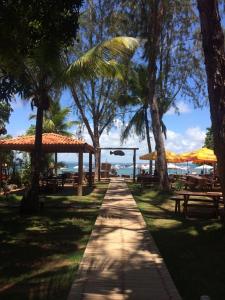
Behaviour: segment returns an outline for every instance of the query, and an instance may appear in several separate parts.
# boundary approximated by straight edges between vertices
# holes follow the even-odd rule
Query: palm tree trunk
[[[95,159],[95,178],[98,179],[101,170],[100,167],[101,169],[101,165],[100,158],[101,152],[99,148],[100,146],[99,140],[99,136],[95,131],[94,133],[94,140],[93,144],[95,149],[95,155],[94,153]]]
[[[146,135],[147,139],[148,151],[150,154],[152,151],[150,136],[150,133],[149,122],[147,114],[147,108],[145,108],[144,113],[145,119]],[[149,163],[149,174],[152,174],[152,160],[150,160]]]
[[[159,178],[160,182],[159,186],[161,190],[166,191],[170,190],[168,175],[167,170],[167,166],[164,143],[163,139],[163,135],[161,129],[161,124],[158,112],[157,99],[156,101],[155,96],[151,104],[151,112],[152,124],[153,132],[155,140],[157,155],[157,161],[156,163],[157,167],[157,171]]]
[[[146,46],[146,54],[148,61],[148,86],[149,94],[148,99],[150,107],[151,116],[152,122],[153,133],[155,141],[157,154],[157,162],[159,179],[160,183],[159,185],[160,189],[167,192],[170,188],[167,170],[167,166],[165,154],[165,150],[163,137],[161,128],[160,115],[159,111],[158,102],[155,93],[156,80],[157,70],[157,54],[159,51],[159,39],[165,7],[163,6],[163,2],[157,1],[153,1],[148,19],[148,29],[147,27],[148,35],[148,40]]]
[[[40,173],[40,169],[42,154],[42,137],[43,115],[43,108],[38,106],[37,109],[36,125],[35,138],[34,149],[32,163],[31,185],[31,186],[27,193],[23,198],[21,202],[21,212],[25,212],[29,213],[36,212],[39,210],[39,185]]]
[[[220,19],[218,7],[218,2],[215,0],[209,0],[205,1],[201,0],[197,0],[201,26],[203,48],[205,59],[205,64],[208,82],[208,91],[212,124],[215,151],[218,162],[218,169],[223,196],[224,206],[224,216],[225,214],[225,137],[225,89],[224,85],[225,79],[225,56],[224,35]]]

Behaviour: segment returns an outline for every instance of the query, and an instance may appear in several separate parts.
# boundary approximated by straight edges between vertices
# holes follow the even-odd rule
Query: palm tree
[[[51,94],[58,90],[60,85],[66,80],[68,85],[72,86],[74,82],[78,81],[82,78],[88,78],[100,76],[105,76],[122,79],[124,78],[124,67],[115,60],[119,57],[127,57],[131,55],[139,43],[135,38],[123,37],[118,37],[100,44],[88,51],[84,55],[69,66],[63,74],[62,69],[63,71],[60,49],[59,45],[55,45],[52,43],[44,43],[39,47],[33,50],[32,55],[23,61],[23,73],[22,84],[27,87],[21,94],[21,98],[31,100],[31,104],[37,108],[35,132],[35,139],[34,152],[32,155],[32,167],[31,186],[27,194],[23,199],[21,206],[22,211],[37,211],[39,207],[39,189],[40,163],[42,155],[42,139],[43,119],[44,111],[49,110],[51,101]],[[76,91],[73,85],[73,94],[76,95]],[[78,97],[76,103],[79,107],[79,101]]]
[[[44,111],[49,110],[51,99],[51,95],[59,85],[59,75],[62,71],[62,66],[60,56],[60,50],[58,46],[53,44],[43,43],[42,45],[33,51],[32,56],[23,61],[23,85],[27,87],[21,94],[21,98],[26,99],[31,101],[31,106],[37,108],[36,118],[34,151],[32,154],[32,165],[31,186],[27,194],[23,199],[21,206],[22,211],[37,211],[39,208],[39,187],[40,165],[42,154],[42,137],[43,117]]]
[[[151,140],[150,135],[150,122],[149,113],[148,94],[147,75],[147,71],[145,67],[140,65],[133,69],[132,68],[128,81],[128,94],[119,96],[117,100],[119,105],[123,107],[129,105],[135,107],[135,110],[127,125],[122,132],[121,137],[122,142],[126,140],[130,136],[133,128],[137,136],[139,136],[143,141],[146,137],[147,141],[148,149],[149,153],[152,152]],[[152,174],[152,161],[149,161],[149,173]]]
[[[152,150],[150,137],[151,123],[151,118],[148,99],[148,75],[147,68],[142,65],[138,65],[131,70],[130,75],[128,81],[128,93],[124,95],[118,97],[118,102],[120,106],[132,105],[137,108],[123,131],[121,135],[121,140],[123,141],[127,139],[130,135],[133,128],[135,133],[143,140],[146,138],[148,147],[149,154]],[[163,82],[159,80],[157,88],[159,89],[158,94],[161,96],[157,98],[158,103],[159,117],[161,126],[161,130],[166,139],[167,128],[163,121],[163,116],[172,106],[178,110],[174,101],[174,95],[170,95],[169,93],[165,94],[162,86]],[[152,161],[149,161],[149,169],[150,175],[152,172]]]
[[[95,152],[96,176],[99,169],[99,159],[100,153],[99,149],[100,145],[100,137],[104,130],[112,120],[110,119],[104,120],[104,124],[101,123],[103,108],[98,109],[97,116],[93,117],[93,129],[90,122],[90,121],[85,113],[85,109],[82,104],[82,102],[78,95],[78,89],[82,80],[95,79],[99,77],[103,77],[120,80],[125,80],[127,68],[126,67],[129,60],[140,43],[137,39],[130,37],[116,37],[99,44],[88,51],[78,59],[69,65],[65,75],[68,87],[69,87],[75,103],[83,121],[92,140]]]
[[[71,108],[67,107],[62,108],[60,104],[60,99],[58,95],[56,93],[56,98],[53,100],[51,100],[51,105],[49,109],[49,110],[44,112],[43,121],[43,133],[55,133],[68,136],[72,136],[72,133],[68,131],[73,126],[78,124],[80,122],[74,121],[69,121],[68,119],[71,112]],[[57,155],[57,151],[55,154],[55,175],[57,175],[57,162],[58,160]],[[35,127],[31,126],[26,133],[30,134],[34,134]],[[36,114],[30,116],[30,120],[36,118]]]

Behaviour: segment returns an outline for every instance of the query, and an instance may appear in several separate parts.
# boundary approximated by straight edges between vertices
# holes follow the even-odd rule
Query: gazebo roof
[[[42,136],[42,147],[43,151],[51,153],[55,152],[62,153],[76,153],[80,152],[89,153],[94,153],[94,148],[90,145],[85,142],[85,141],[53,133],[43,133]],[[26,136],[21,136],[9,139],[4,139],[0,140],[0,150],[14,150],[30,152],[34,151],[34,145],[35,135],[28,135]]]

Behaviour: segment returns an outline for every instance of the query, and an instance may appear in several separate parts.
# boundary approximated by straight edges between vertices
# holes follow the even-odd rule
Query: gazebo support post
[[[82,188],[83,180],[83,152],[81,151],[79,152],[78,161],[79,159],[78,164],[78,187],[77,194],[78,196],[82,196],[83,192]]]
[[[92,187],[92,154],[90,151],[89,156],[89,172],[88,181],[89,187]]]
[[[136,172],[136,149],[134,149],[133,158],[133,181],[135,184]]]
[[[101,149],[99,149],[99,155],[98,170],[98,180],[100,183],[101,177]]]
[[[58,170],[57,166],[58,162],[58,153],[56,152],[55,151],[54,156],[55,156],[54,167],[55,176],[59,175],[58,174]]]

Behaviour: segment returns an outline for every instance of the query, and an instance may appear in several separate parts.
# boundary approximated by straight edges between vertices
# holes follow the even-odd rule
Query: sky
[[[165,141],[165,145],[166,149],[179,153],[194,150],[203,147],[206,132],[206,128],[211,126],[210,115],[208,106],[196,110],[190,102],[183,102],[182,100],[177,103],[180,111],[179,115],[171,108],[164,117],[164,122],[167,128],[167,138]],[[18,98],[13,101],[13,112],[10,117],[9,124],[6,126],[8,134],[14,136],[23,135],[29,127],[33,121],[29,121],[29,115],[34,112],[31,111],[30,103],[22,101]],[[145,162],[139,160],[139,156],[148,153],[146,141],[140,141],[136,135],[131,136],[124,145],[121,145],[120,138],[120,134],[122,122],[118,119],[115,119],[113,128],[109,133],[105,132],[103,134],[100,141],[102,147],[136,147],[140,149],[137,152],[137,162]],[[102,153],[102,162],[117,163],[132,163],[133,151],[125,151],[125,156],[122,157],[110,155],[109,151],[104,150]],[[67,91],[62,95],[61,106],[69,106],[73,104],[73,100]],[[77,161],[77,154],[59,154],[59,160],[70,162]],[[91,140],[86,130],[84,130],[83,135],[84,140],[91,144]],[[76,120],[77,118],[74,111],[70,116],[70,120]],[[75,128],[72,128],[71,132],[75,134]],[[88,161],[88,158],[84,156],[84,161]],[[152,138],[153,150],[154,148],[154,142]]]
[[[165,141],[165,145],[166,149],[179,153],[185,152],[201,148],[204,144],[206,129],[211,126],[209,106],[197,109],[192,106],[191,101],[185,103],[182,99],[176,103],[180,111],[179,115],[172,109],[169,110],[164,117],[164,122],[167,128],[167,138]],[[16,98],[13,103],[13,110],[14,110],[6,127],[8,134],[14,136],[23,135],[32,123],[29,119],[29,115],[35,113],[31,111],[30,104]],[[122,146],[120,141],[121,121],[115,118],[113,128],[109,133],[105,132],[102,135],[100,141],[101,147],[138,147],[137,156],[137,162],[144,162],[139,160],[139,156],[140,156],[148,152],[146,141],[140,141],[138,137],[134,135],[129,138]],[[125,156],[122,157],[110,155],[109,151],[102,151],[102,162],[123,163],[132,163],[133,151],[125,151]],[[61,101],[62,106],[71,106],[73,102],[72,98],[68,92],[64,92]],[[59,160],[69,162],[77,161],[77,155],[73,154],[59,154]],[[92,144],[86,129],[84,130],[83,137],[87,143]],[[71,120],[76,120],[78,119],[73,110],[70,117]],[[225,18],[222,16],[222,26],[225,26]],[[154,150],[154,141],[152,137],[152,147]],[[72,128],[71,132],[75,134],[75,128]],[[84,156],[84,161],[88,161],[88,158]]]

